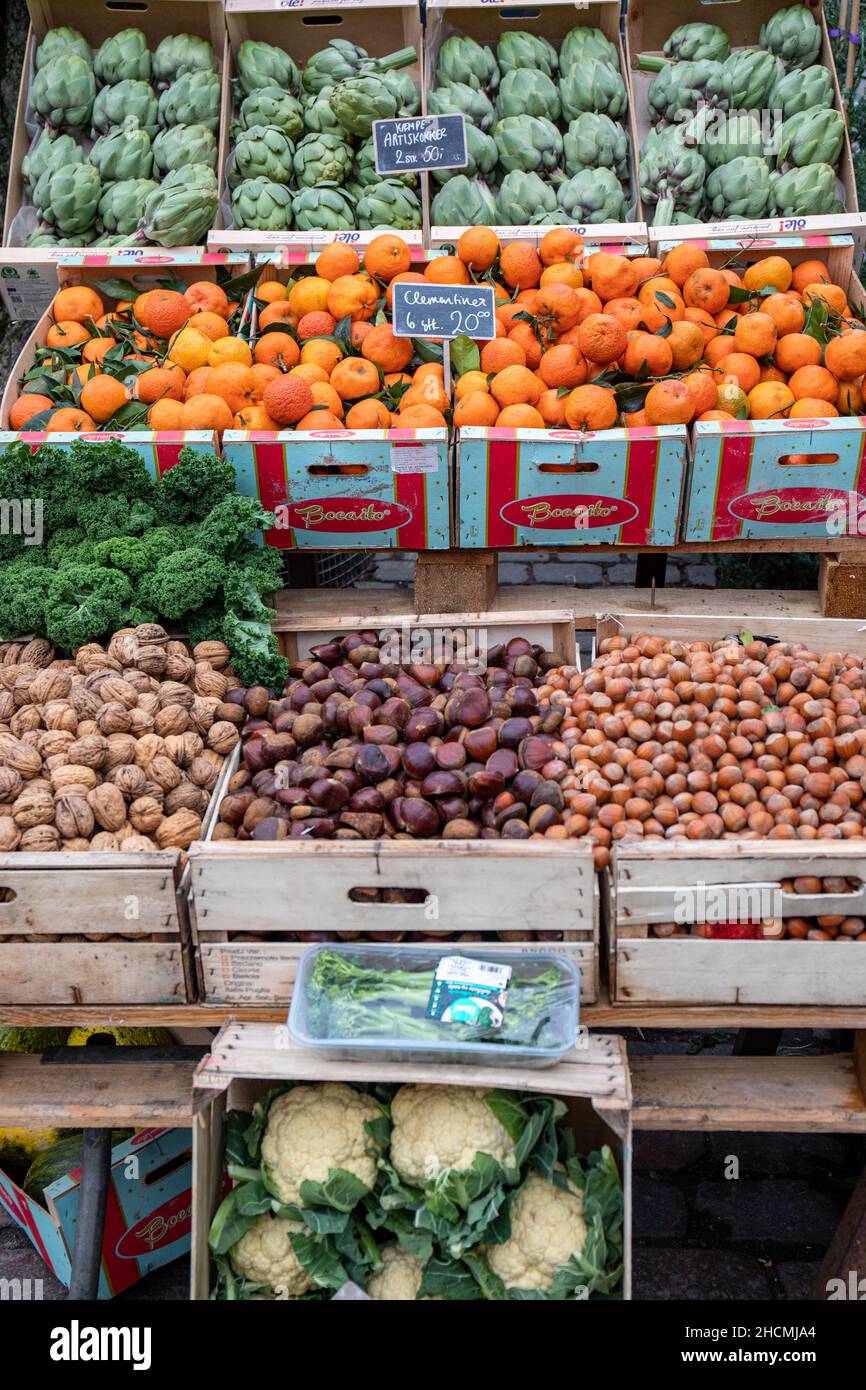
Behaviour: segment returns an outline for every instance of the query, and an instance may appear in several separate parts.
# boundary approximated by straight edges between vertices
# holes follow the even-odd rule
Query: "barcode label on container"
[[[461,956],[442,957],[437,967],[427,1007],[427,1016],[444,1022],[468,1024],[483,1028],[501,1028],[503,1021],[512,969],[509,965]]]

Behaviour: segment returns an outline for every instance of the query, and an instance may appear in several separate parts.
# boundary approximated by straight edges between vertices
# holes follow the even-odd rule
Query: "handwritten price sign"
[[[462,114],[437,115],[378,120],[373,122],[374,155],[376,171],[382,174],[422,171],[428,169],[465,168],[467,163],[465,120]]]
[[[496,337],[494,287],[481,285],[423,284],[399,281],[394,283],[393,306],[394,332],[396,336],[452,339],[463,334],[475,340],[489,340]]]

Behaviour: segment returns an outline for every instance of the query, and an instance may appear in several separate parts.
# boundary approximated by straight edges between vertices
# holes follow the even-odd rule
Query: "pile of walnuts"
[[[238,698],[227,647],[220,641],[201,642],[192,652],[155,623],[117,631],[106,648],[92,642],[81,648],[73,660],[55,659],[51,644],[44,639],[0,644],[0,852],[26,853],[184,850],[202,834],[202,819],[225,759],[237,743],[244,712]]]

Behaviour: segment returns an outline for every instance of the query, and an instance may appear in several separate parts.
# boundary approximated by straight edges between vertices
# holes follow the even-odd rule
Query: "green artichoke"
[[[94,58],[94,69],[96,77],[103,84],[113,85],[123,80],[138,80],[149,82],[151,77],[151,56],[145,35],[139,29],[129,28],[107,38],[96,52]]]
[[[527,172],[551,172],[560,165],[563,152],[563,139],[555,125],[548,119],[526,115],[507,117],[497,122],[492,133],[497,148],[499,164],[505,173],[517,170]]]
[[[391,91],[398,103],[397,116],[409,116],[419,114],[421,105],[420,92],[416,83],[409,72],[403,71],[385,71],[379,74],[383,83]]]
[[[153,168],[153,156],[151,140],[146,130],[136,127],[128,131],[120,128],[99,137],[91,149],[89,160],[97,169],[104,183],[124,182],[130,180],[145,180],[150,178]]]
[[[546,74],[537,69],[518,69],[507,72],[502,79],[496,99],[495,107],[497,118],[501,120],[522,115],[539,117],[543,116],[552,121],[560,117],[560,98],[556,83]]]
[[[492,50],[471,38],[456,33],[445,40],[439,52],[435,78],[439,86],[456,81],[479,90],[495,91],[499,84],[500,72]]]
[[[421,205],[415,193],[400,182],[389,178],[380,181],[376,186],[366,188],[357,203],[355,210],[357,225],[362,229],[388,228],[399,230],[420,228],[422,224]]]
[[[291,57],[283,49],[259,40],[244,40],[240,46],[235,60],[241,88],[246,95],[260,88],[275,86],[291,92],[298,89],[300,78],[297,66]]]
[[[778,56],[788,69],[804,68],[814,63],[821,49],[821,30],[806,5],[799,4],[777,11],[761,29],[759,39],[761,46]]]
[[[22,160],[21,171],[25,184],[32,190],[46,171],[72,164],[84,162],[84,152],[72,134],[54,134],[47,128],[42,130],[36,142]]]
[[[233,164],[229,177],[229,183],[232,188],[246,179],[260,178],[279,183],[289,183],[292,176],[295,147],[282,131],[275,127],[255,126],[241,133],[233,152]]]
[[[177,34],[162,38],[152,57],[152,76],[160,88],[168,86],[183,74],[195,71],[217,71],[217,63],[213,48],[208,40],[192,34]]]
[[[432,200],[430,216],[432,224],[439,226],[464,226],[487,225],[498,222],[497,204],[485,183],[466,177],[463,173],[450,177]]]
[[[784,120],[800,112],[817,107],[828,108],[834,105],[835,96],[831,72],[820,63],[804,69],[796,69],[782,75],[774,85],[768,99],[768,107],[774,111],[781,110]]]
[[[701,111],[692,123],[686,127],[686,139],[691,141],[692,135],[709,169],[715,169],[734,160],[747,157],[762,158],[765,152],[763,132],[757,119],[753,113],[724,113],[715,111],[707,113]]]
[[[181,125],[204,125],[215,133],[219,125],[221,97],[221,85],[219,75],[211,71],[196,70],[183,74],[160,94],[158,105],[158,118],[161,126],[166,127]]]
[[[80,163],[54,170],[49,176],[47,202],[43,210],[44,219],[67,237],[76,237],[92,228],[96,220],[99,201],[101,194],[101,182],[97,170],[89,164]]]
[[[76,53],[87,62],[89,66],[93,67],[93,52],[89,43],[77,29],[67,26],[49,29],[44,38],[37,48],[35,56],[35,65],[37,72],[56,57],[67,58]]]
[[[308,133],[327,133],[336,134],[342,137],[342,128],[333,111],[330,104],[330,96],[334,89],[333,87],[325,87],[318,93],[307,96],[303,103],[303,115],[305,128]]]
[[[155,181],[144,178],[134,178],[113,183],[104,189],[98,205],[98,220],[103,231],[108,234],[128,235],[136,231],[148,196],[160,187]]]
[[[670,225],[674,212],[683,212],[695,217],[700,211],[706,175],[706,165],[701,153],[686,144],[682,125],[673,125],[662,129],[652,129],[645,140],[640,159],[639,180],[641,196],[648,209],[655,209],[654,225]]]
[[[217,143],[213,132],[204,125],[179,125],[159,132],[153,143],[153,155],[155,167],[163,174],[193,164],[207,166],[216,171],[218,155]]]
[[[737,157],[713,170],[707,179],[705,189],[705,205],[708,216],[719,220],[736,219],[759,219],[767,216],[771,190],[770,167],[766,160],[754,157]]]
[[[799,166],[818,164],[837,165],[844,144],[845,124],[843,116],[835,109],[818,108],[800,112],[790,117],[783,123],[779,136],[777,167],[781,169],[786,165]]]
[[[145,202],[139,235],[156,244],[164,246],[192,246],[198,244],[213,224],[219,204],[217,180],[213,170],[206,165],[194,164],[184,166],[167,174],[160,185],[150,193]]]
[[[327,87],[332,87],[341,81],[359,74],[363,64],[370,61],[368,51],[346,40],[335,39],[330,41],[326,48],[314,55],[308,62],[303,70],[302,83],[307,92],[317,94]]]
[[[501,74],[513,70],[534,68],[552,77],[558,72],[559,60],[556,50],[548,40],[525,31],[512,31],[504,34],[498,41],[496,52],[496,59]]]
[[[468,163],[462,173],[469,178],[477,177],[482,179],[493,173],[498,161],[498,149],[491,135],[486,133],[468,121],[465,124]],[[433,178],[439,184],[445,183],[452,178],[455,171],[448,169],[430,171]]]
[[[563,118],[570,121],[584,111],[604,111],[613,119],[620,119],[628,110],[628,101],[625,83],[617,68],[601,59],[589,58],[581,63],[580,67],[564,68],[559,83]]]
[[[362,145],[357,154],[356,161],[356,174],[359,187],[364,190],[371,186],[379,183],[383,177],[375,168],[375,146],[372,137]],[[397,181],[414,190],[418,188],[418,176],[413,172],[398,173],[390,172],[386,177],[391,181]]]
[[[538,219],[539,214],[553,211],[557,206],[557,196],[552,187],[543,181],[537,174],[514,170],[505,176],[500,186],[497,199],[500,223],[509,226],[525,226]]]
[[[620,180],[627,180],[629,171],[628,158],[628,139],[623,126],[603,113],[583,112],[570,122],[563,144],[563,168],[570,178],[585,169],[605,168],[613,171]]]
[[[738,49],[734,51],[722,66],[718,84],[713,83],[707,93],[709,103],[722,109],[758,111],[766,107],[769,94],[784,72],[784,67],[776,56],[766,51]]]
[[[578,173],[558,186],[556,195],[559,208],[565,213],[568,220],[578,225],[624,222],[627,209],[626,195],[615,173],[609,168],[582,168]]]
[[[241,104],[238,125],[232,132],[236,139],[242,131],[259,126],[277,127],[295,144],[304,135],[304,116],[301,104],[292,94],[272,85],[250,93]]]
[[[730,56],[731,46],[728,36],[718,25],[699,21],[686,23],[679,26],[670,34],[663,47],[664,56],[673,61],[711,60],[723,62]]]
[[[264,178],[253,178],[240,183],[233,189],[231,197],[233,225],[237,229],[247,228],[259,230],[288,230],[292,225],[292,194],[284,185],[274,183]]]
[[[679,122],[687,120],[702,105],[711,101],[710,94],[716,95],[723,85],[723,66],[719,61],[703,60],[668,62],[660,69],[650,85],[647,97],[651,122]]]
[[[31,105],[44,124],[54,129],[83,129],[90,121],[96,93],[96,81],[91,63],[78,53],[74,53],[49,59],[36,73],[30,89]]]
[[[467,119],[484,132],[490,132],[496,118],[496,113],[492,104],[486,94],[460,83],[450,83],[432,90],[428,96],[428,115],[440,115],[454,113],[463,113]]]
[[[359,76],[347,79],[335,86],[329,98],[331,108],[343,131],[348,135],[364,139],[371,135],[373,120],[392,118],[396,115],[398,104],[394,94],[379,76],[365,73]]]
[[[836,196],[836,173],[829,164],[817,163],[791,169],[784,173],[771,173],[771,213],[781,217],[793,217],[814,216],[844,211],[844,206]]]
[[[299,188],[314,187],[323,184],[342,184],[350,177],[353,161],[353,151],[349,144],[335,135],[325,133],[308,135],[299,143],[294,153],[293,166]]]
[[[559,57],[559,72],[563,73],[590,60],[599,60],[609,64],[618,70],[619,56],[616,45],[597,28],[587,26],[574,28],[568,32],[562,42]]]
[[[58,237],[48,229],[39,227],[29,234],[25,242],[25,246],[42,248],[57,247],[76,247],[90,244],[90,233],[82,234],[76,238],[62,238]]]
[[[156,94],[149,83],[135,79],[128,79],[111,86],[103,87],[96,96],[92,112],[92,127],[94,134],[107,133],[117,127],[132,128],[132,121],[137,122],[138,127],[147,131],[152,140],[159,130],[159,112]]]
[[[334,231],[349,230],[355,227],[355,216],[353,203],[343,190],[333,187],[303,188],[292,200],[292,213],[297,228],[301,230],[321,229]]]

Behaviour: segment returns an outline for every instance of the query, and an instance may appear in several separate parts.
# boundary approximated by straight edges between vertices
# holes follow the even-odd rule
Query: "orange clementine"
[[[398,416],[395,422],[395,427],[405,429],[423,429],[430,428],[447,429],[447,422],[444,415],[432,406],[423,403],[414,405]]]
[[[388,283],[399,273],[407,271],[411,264],[411,254],[407,243],[400,237],[392,233],[383,233],[373,238],[368,245],[363,258],[363,266],[368,275],[384,283]]]
[[[443,413],[449,408],[449,401],[442,382],[434,377],[425,377],[411,386],[400,398],[399,409],[401,413],[415,404],[426,404]]]
[[[428,282],[437,283],[466,284],[470,283],[470,276],[466,266],[459,256],[447,254],[433,257],[428,263],[423,272],[424,277]]]
[[[579,263],[582,258],[584,247],[584,239],[578,232],[565,227],[558,226],[550,229],[542,238],[539,248],[539,256],[544,266],[548,267],[558,263]]]
[[[249,369],[255,384],[253,393],[254,401],[259,404],[266,384],[281,374],[277,367],[269,364],[261,363],[256,363]],[[326,379],[323,372],[322,378]]]
[[[695,415],[699,416],[706,411],[715,409],[717,401],[717,385],[712,372],[705,370],[699,370],[685,376],[682,381],[692,393],[695,401]]]
[[[866,371],[866,330],[855,330],[829,340],[825,348],[824,357],[825,365],[839,381],[849,381],[863,376]]]
[[[273,324],[283,324],[287,327],[297,327],[299,316],[293,310],[288,300],[273,302],[260,312],[258,316],[258,328],[260,332]]]
[[[738,318],[734,334],[734,346],[736,351],[749,354],[756,358],[766,356],[772,353],[777,341],[777,330],[774,320],[768,315],[761,312],[754,312]]]
[[[119,381],[105,374],[101,374],[84,383],[79,400],[82,409],[98,423],[105,423],[110,420],[129,398],[127,388]]]
[[[728,302],[731,287],[722,272],[708,267],[704,267],[692,271],[683,284],[682,293],[685,304],[691,307],[701,308],[712,314],[718,313]]]
[[[736,418],[728,412],[720,409],[708,409],[695,417],[697,421],[704,422],[722,422]]]
[[[184,328],[169,341],[168,359],[175,363],[188,373],[199,367],[209,365],[209,357],[213,345],[209,337],[194,329]]]
[[[489,392],[489,382],[488,375],[482,370],[472,370],[462,374],[458,379],[455,385],[455,399],[460,400],[466,395],[476,391]]]
[[[176,399],[165,398],[156,401],[151,405],[147,413],[147,423],[150,428],[157,431],[172,431],[181,429],[182,407],[182,402]]]
[[[353,404],[345,414],[345,427],[352,430],[377,430],[388,429],[390,425],[390,412],[384,402],[371,396]]]
[[[300,350],[300,364],[306,364],[310,363],[317,365],[330,375],[336,365],[340,362],[344,355],[338,344],[326,338],[316,338],[305,341]]]
[[[296,422],[295,429],[304,432],[312,432],[341,430],[345,428],[343,420],[326,409],[316,408]]]
[[[604,306],[604,313],[617,319],[625,329],[627,333],[638,329],[643,321],[644,307],[637,298],[630,297],[609,300]],[[588,316],[584,314],[584,318]]]
[[[223,396],[202,392],[192,397],[181,406],[180,421],[180,428],[184,430],[211,430],[219,432],[232,428],[233,413]]]
[[[534,404],[545,388],[542,383],[528,367],[515,364],[507,367],[496,373],[490,384],[491,393],[502,407],[512,404]]]
[[[398,273],[388,285],[386,293],[386,304],[389,309],[392,306],[394,285],[398,283],[423,283],[427,282],[427,277],[420,272],[412,271]]]
[[[52,307],[52,314],[55,322],[68,321],[83,323],[87,320],[96,320],[106,311],[102,298],[95,290],[83,285],[77,285],[61,289],[55,297]]]
[[[500,408],[495,398],[488,393],[477,391],[463,396],[455,405],[453,419],[454,427],[470,426],[491,427],[496,423],[500,413]]]
[[[770,287],[783,292],[790,288],[793,278],[793,270],[791,264],[785,257],[775,255],[765,257],[746,268],[742,277],[744,288],[754,292]]]
[[[292,336],[279,330],[263,334],[257,341],[253,353],[254,363],[270,365],[284,370],[297,364],[300,358],[300,348]]]
[[[717,367],[722,360],[734,351],[733,335],[720,334],[705,345],[703,359],[710,367]]]
[[[461,235],[457,244],[457,255],[471,270],[480,271],[488,269],[492,266],[500,250],[499,238],[491,228],[484,226],[468,227]]]
[[[796,400],[792,406],[789,413],[790,418],[831,418],[840,415],[836,405],[822,398],[808,397],[801,397]]]
[[[24,430],[28,421],[44,411],[51,410],[54,404],[50,398],[44,395],[36,393],[24,393],[15,401],[10,410],[10,428],[14,431]]]
[[[667,341],[672,353],[673,366],[676,371],[684,371],[694,366],[702,357],[704,349],[704,332],[700,325],[682,320],[674,323]]]
[[[182,369],[174,363],[163,367],[154,367],[140,374],[136,379],[133,391],[135,398],[146,403],[154,403],[162,399],[171,399],[178,402],[183,402],[186,375]]]
[[[372,319],[378,298],[377,287],[364,275],[341,276],[330,285],[327,296],[327,304],[318,307],[326,307],[337,321],[347,316],[354,322]]]
[[[864,400],[862,388],[862,378],[856,381],[840,381],[836,401],[840,414],[855,416],[864,414]]]
[[[792,288],[796,291],[802,293],[808,285],[819,283],[831,284],[831,278],[829,270],[825,262],[817,259],[809,259],[801,262],[793,267]]]
[[[252,365],[253,357],[251,348],[245,340],[230,336],[226,336],[213,341],[208,357],[208,365],[215,368],[225,363],[237,363],[248,367]]]
[[[681,296],[675,291],[663,286],[659,289],[659,280],[654,280],[641,287],[638,292],[638,298],[643,307],[642,321],[649,332],[656,332],[667,324],[680,321],[684,318],[686,306]]]
[[[586,382],[587,372],[586,362],[578,347],[572,345],[558,344],[543,354],[539,366],[538,373],[547,387],[556,388],[563,387],[574,388]]]
[[[504,281],[512,290],[518,286],[521,290],[538,286],[543,268],[541,260],[534,246],[527,241],[514,241],[503,248],[500,255],[500,270]]]
[[[694,272],[709,267],[709,261],[705,251],[693,243],[685,242],[673,248],[667,255],[663,264],[663,272],[679,286],[683,287],[685,283]]]
[[[205,384],[205,393],[218,396],[225,400],[233,416],[254,403],[258,385],[250,367],[242,363],[230,362],[221,364],[213,368]]]
[[[210,311],[202,311],[193,315],[189,320],[189,326],[203,333],[213,341],[230,336],[228,323],[224,318]]]
[[[116,346],[116,340],[111,337],[96,337],[88,340],[82,347],[82,360],[90,363],[101,362],[112,347]]]
[[[288,296],[288,302],[291,312],[300,318],[309,312],[325,310],[328,304],[328,298],[333,282],[316,275],[301,276],[291,287]]]
[[[811,365],[798,368],[789,378],[788,385],[792,394],[795,399],[810,397],[835,402],[839,385],[832,373],[822,366]]]
[[[313,404],[312,389],[305,381],[296,375],[291,373],[283,375],[267,384],[264,390],[261,403],[267,412],[281,427],[292,425],[309,413]]]
[[[605,430],[613,427],[617,417],[617,404],[614,392],[604,387],[590,385],[577,386],[567,397],[565,411],[568,427],[577,430]]]
[[[642,255],[632,260],[635,276],[635,294],[639,287],[649,279],[653,278],[662,273],[662,263],[658,257],[647,255]]]
[[[87,341],[91,336],[87,329],[77,321],[69,320],[62,320],[54,323],[47,332],[46,341],[48,347],[68,348]]]
[[[640,409],[632,411],[624,412],[622,419],[622,427],[626,429],[635,429],[647,427],[649,424],[645,409]]]
[[[333,386],[328,383],[317,382],[310,385],[314,408],[322,407],[326,409],[333,415],[341,419],[345,412],[343,401]]]
[[[299,321],[296,330],[298,338],[303,341],[311,337],[332,335],[336,327],[336,321],[333,316],[326,311],[315,310],[302,316]]]
[[[622,255],[598,251],[587,260],[586,269],[590,275],[591,287],[603,302],[613,299],[632,297],[638,284],[638,271],[635,263]]]
[[[644,407],[649,425],[660,425],[687,424],[693,419],[695,411],[695,398],[693,392],[680,380],[671,379],[654,384],[647,394]]]
[[[562,283],[574,289],[582,288],[584,283],[583,274],[579,267],[571,262],[563,261],[546,265],[540,276],[540,287],[553,283]]]
[[[254,404],[246,407],[234,417],[233,424],[234,429],[250,431],[275,431],[279,428],[277,424],[269,415],[262,405]]]
[[[580,350],[584,356],[596,362],[612,362],[624,353],[627,343],[627,332],[619,321],[606,314],[589,315],[579,326],[578,335]]]
[[[206,383],[212,370],[209,366],[205,365],[195,369],[188,374],[184,386],[184,402],[197,394],[204,392]]]
[[[333,282],[341,277],[355,275],[360,269],[360,260],[356,251],[350,246],[336,241],[326,246],[319,254],[315,262],[315,269],[319,277]]]
[[[564,332],[577,325],[580,319],[581,302],[574,288],[555,282],[537,289],[533,312],[542,322],[549,323],[555,333]]]
[[[532,325],[523,321],[517,321],[507,334],[508,340],[522,348],[527,366],[534,370],[540,363],[542,352],[542,345]]]
[[[507,337],[502,337],[485,342],[480,353],[481,373],[494,373],[510,365],[526,366],[526,354],[524,348],[516,341],[512,341]]]
[[[787,416],[795,398],[788,385],[777,382],[761,382],[748,393],[749,416],[754,419],[767,419]]]
[[[720,381],[726,378],[734,378],[742,390],[747,394],[758,384],[761,378],[761,368],[755,357],[744,352],[733,351],[725,356],[721,362],[715,369],[715,376]]]
[[[778,340],[774,354],[775,363],[780,369],[789,374],[797,371],[800,367],[820,364],[822,353],[820,345],[814,337],[798,332],[785,335]]]
[[[705,344],[709,343],[718,335],[719,329],[715,319],[705,310],[687,307],[683,315],[683,321],[696,324],[701,328]]]
[[[780,337],[788,334],[799,333],[804,326],[805,314],[801,302],[789,293],[778,293],[766,297],[762,302],[762,312],[772,318]]]
[[[760,381],[780,381],[787,384],[788,378],[788,374],[772,363],[765,362],[761,364]]]
[[[91,417],[82,410],[76,407],[65,407],[57,410],[50,416],[43,428],[45,432],[73,433],[98,430],[98,425]]]
[[[184,292],[184,296],[189,314],[201,312],[212,312],[227,320],[230,315],[230,306],[228,298],[224,290],[213,281],[196,281],[188,286]]]
[[[549,388],[543,392],[536,402],[536,408],[541,416],[547,428],[565,427],[567,425],[566,412],[567,395],[554,388]]]
[[[181,330],[191,316],[189,305],[183,294],[175,290],[158,288],[148,291],[137,298],[134,311],[137,324],[161,339],[168,339]]]
[[[266,304],[284,301],[288,294],[287,286],[278,280],[266,280],[259,282],[255,289],[255,298]]]
[[[414,383],[421,381],[428,377],[435,377],[440,383],[444,381],[444,368],[442,363],[434,362],[425,362],[418,366],[415,371],[412,378]]]
[[[496,428],[537,429],[545,428],[544,418],[534,406],[520,403],[516,403],[503,408],[498,417],[496,423]]]
[[[362,356],[384,371],[400,371],[409,365],[414,351],[411,339],[395,336],[390,325],[386,323],[371,327],[369,332],[364,337],[361,348]]]
[[[835,284],[813,284],[805,287],[803,294],[803,303],[807,308],[816,300],[825,303],[829,309],[839,314],[845,314],[848,308],[846,291]]]
[[[739,385],[734,377],[723,379],[717,390],[716,408],[724,411],[733,418],[744,419],[749,415],[750,405],[749,398]]]
[[[623,356],[623,370],[633,375],[663,376],[669,372],[673,364],[672,351],[669,340],[643,331],[637,330],[630,334]]]
[[[379,391],[380,387],[379,373],[374,363],[365,358],[347,357],[335,365],[330,375],[330,383],[341,399],[353,401],[363,396],[373,394]]]

